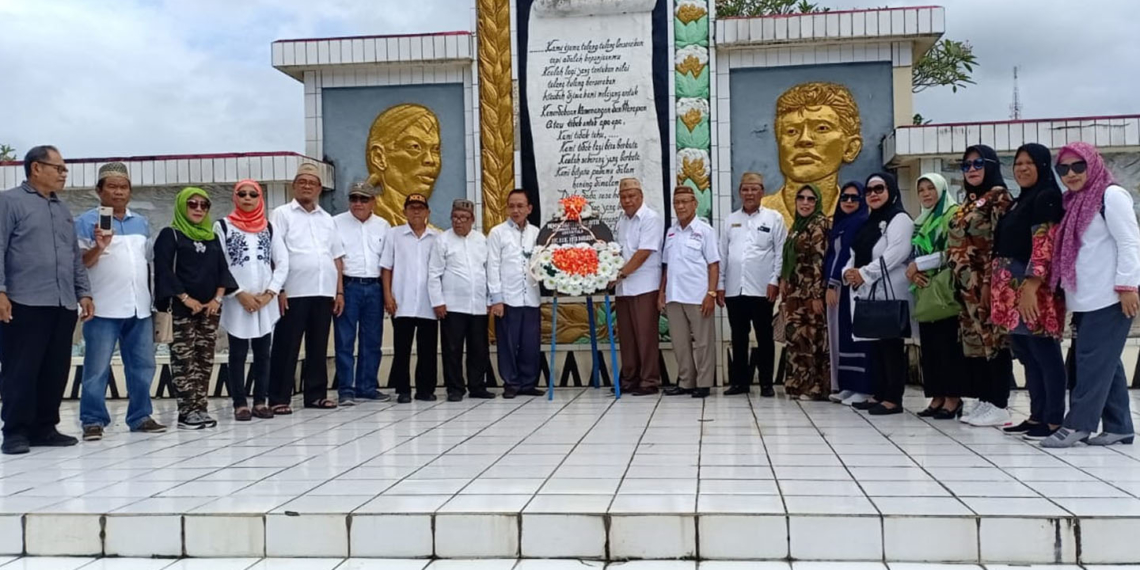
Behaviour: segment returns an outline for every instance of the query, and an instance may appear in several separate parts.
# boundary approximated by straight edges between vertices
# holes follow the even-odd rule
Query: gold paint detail
[[[684,183],[686,179],[690,179],[698,186],[698,190],[705,191],[711,187],[711,179],[703,159],[690,159],[686,157],[682,157],[682,163],[680,171],[677,176],[677,184],[679,185]]]
[[[430,198],[442,166],[440,151],[441,142],[439,121],[433,110],[417,104],[399,104],[386,109],[375,118],[371,126],[365,150],[365,160],[369,173],[368,184],[381,189],[374,207],[374,213],[395,226],[407,223],[403,212],[404,202],[409,194],[420,193]]]
[[[566,303],[560,302],[558,306],[558,335],[557,342],[562,345],[568,345],[573,344],[582,339],[588,339],[590,334],[589,325],[589,316],[586,303]],[[541,331],[543,344],[549,343],[551,338],[552,310],[552,304],[543,304],[540,309],[541,315]],[[598,342],[603,343],[609,341],[608,333],[603,315],[598,317],[596,325]],[[617,328],[616,317],[614,323],[615,335]]]
[[[675,70],[683,75],[688,74],[695,78],[699,76],[706,66],[696,57],[692,55],[689,55],[681,62],[675,65]]]
[[[691,132],[697,127],[704,117],[700,109],[694,107],[689,110],[679,118],[688,129]]]
[[[483,229],[485,233],[506,219],[506,197],[514,186],[514,144],[515,140],[513,90],[511,74],[512,43],[510,29],[510,0],[477,0],[477,23],[480,97],[480,129],[482,165]]]
[[[681,5],[676,11],[676,17],[681,23],[686,24],[696,21],[703,17],[708,13],[706,8],[695,5]]]

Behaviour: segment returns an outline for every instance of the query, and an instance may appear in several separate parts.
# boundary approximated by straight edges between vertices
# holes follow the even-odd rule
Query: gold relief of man
[[[435,183],[441,171],[440,147],[441,143],[439,120],[429,108],[415,104],[401,104],[389,108],[378,115],[371,125],[366,146],[366,162],[369,173],[368,184],[381,189],[374,208],[374,213],[395,226],[407,223],[403,208],[406,197],[411,194],[419,193],[430,198]]]
[[[838,183],[839,169],[844,164],[853,162],[862,150],[861,121],[858,106],[849,90],[843,85],[824,82],[813,82],[795,86],[782,94],[777,100],[775,134],[777,140],[780,170],[784,178],[783,187],[776,193],[763,197],[762,204],[781,213],[790,228],[794,218],[796,191],[806,185],[816,185],[822,193],[824,212],[830,213],[834,211],[839,192]]]

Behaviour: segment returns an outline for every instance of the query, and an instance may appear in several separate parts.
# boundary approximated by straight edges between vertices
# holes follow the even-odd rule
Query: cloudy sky
[[[22,0],[0,0],[0,140],[22,152],[33,145],[50,141],[71,157],[283,150],[303,150],[302,86],[270,66],[270,43],[275,39],[442,31],[468,29],[470,0]],[[947,37],[971,41],[980,60],[976,85],[955,94],[948,89],[929,90],[916,97],[916,110],[936,122],[1006,119],[1011,98],[1011,68],[1019,64],[1024,118],[1140,113],[1140,37],[1134,26],[1140,19],[1140,2],[1133,0],[1089,0],[1080,4],[1055,0],[942,0],[947,7]],[[871,6],[932,4],[934,0],[819,0],[821,4],[841,9]]]

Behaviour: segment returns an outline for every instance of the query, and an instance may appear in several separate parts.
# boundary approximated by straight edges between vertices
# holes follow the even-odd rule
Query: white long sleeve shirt
[[[621,246],[623,260],[627,262],[640,250],[647,250],[652,252],[638,269],[618,281],[615,292],[617,297],[636,296],[658,290],[660,285],[662,257],[662,238],[664,231],[664,221],[662,217],[644,203],[632,218],[622,213],[617,223],[616,239]]]
[[[489,303],[486,266],[488,258],[487,239],[480,232],[472,231],[462,238],[449,228],[435,240],[428,266],[428,293],[432,307],[446,306],[448,312],[476,315],[486,315]]]
[[[719,248],[721,257],[719,287],[724,290],[727,297],[744,296],[767,297],[767,286],[778,285],[783,261],[783,250],[787,235],[786,225],[781,214],[769,208],[760,207],[750,215],[741,209],[730,214],[722,223]]]
[[[511,219],[492,228],[487,237],[488,258],[487,267],[487,281],[491,304],[501,303],[514,307],[538,307],[541,301],[539,285],[529,271],[530,259],[535,248],[539,230],[536,226],[528,224],[521,231]]]
[[[337,290],[337,270],[334,261],[345,254],[331,216],[317,205],[312,211],[307,211],[295,200],[273,210],[270,221],[274,226],[275,235],[280,235],[289,257],[289,271],[283,291],[291,298],[308,297],[335,297]]]
[[[380,259],[382,255],[384,241],[391,227],[387,221],[377,215],[370,215],[363,223],[350,212],[345,212],[332,217],[345,254],[343,260],[344,275],[348,277],[367,278],[380,278]]]
[[[910,298],[909,283],[906,277],[906,270],[913,248],[911,241],[914,233],[914,223],[906,214],[900,214],[894,216],[886,227],[885,231],[873,247],[871,261],[858,269],[865,285],[851,291],[855,297],[881,299],[891,298],[906,299]],[[879,285],[872,295],[872,287],[882,276],[882,264],[880,260],[884,261],[889,275],[888,279]],[[854,253],[848,264],[848,268],[854,267]],[[891,291],[885,290],[889,286]]]
[[[428,293],[428,264],[432,248],[439,235],[438,231],[428,226],[418,238],[408,224],[404,224],[391,229],[385,242],[381,261],[381,268],[392,271],[391,288],[393,297],[397,305],[396,318],[409,317],[428,319],[436,319]]]
[[[1105,308],[1120,302],[1116,287],[1140,287],[1140,234],[1131,195],[1123,188],[1113,184],[1105,190],[1103,216],[1096,215],[1081,237],[1081,245],[1076,262],[1077,290],[1066,290],[1066,304],[1069,310],[1076,312],[1089,312]]]

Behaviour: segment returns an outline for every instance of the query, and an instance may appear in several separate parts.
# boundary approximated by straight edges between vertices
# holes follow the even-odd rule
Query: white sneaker
[[[968,423],[970,416],[979,410],[980,406],[984,403],[979,400],[973,399],[975,400],[964,401],[962,414],[960,415],[959,420],[962,423]]]
[[[870,400],[871,396],[870,395],[854,392],[850,396],[844,399],[841,403],[846,406],[851,406],[856,403],[862,403]]]
[[[843,390],[843,391],[829,395],[829,401],[836,403],[841,403],[848,398],[855,394],[855,392],[848,390]]]
[[[985,408],[972,414],[968,422],[969,425],[977,427],[988,427],[992,426],[997,427],[1005,426],[1011,424],[1011,416],[1007,409],[997,407],[989,403],[984,403]]]

